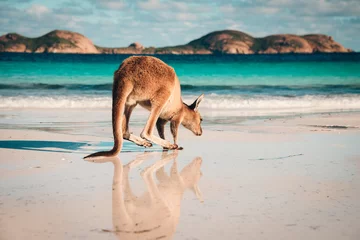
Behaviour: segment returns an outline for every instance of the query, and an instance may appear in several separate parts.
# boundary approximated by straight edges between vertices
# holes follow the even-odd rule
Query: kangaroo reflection
[[[176,159],[178,152],[177,151],[170,153],[164,152],[161,159],[141,172],[141,175],[145,183],[147,190],[140,196],[136,196],[131,189],[129,179],[129,173],[131,169],[141,164],[144,160],[148,158],[149,153],[140,154],[137,158],[124,166],[118,158],[113,159],[114,170],[112,202],[114,233],[121,239],[171,239],[176,229],[180,215],[180,207],[183,195],[186,189],[192,190],[200,201],[202,201],[202,196],[197,184],[201,176],[200,168],[202,161],[201,157],[196,158],[179,172]],[[163,167],[172,160],[174,160],[170,169],[170,174],[167,174]]]

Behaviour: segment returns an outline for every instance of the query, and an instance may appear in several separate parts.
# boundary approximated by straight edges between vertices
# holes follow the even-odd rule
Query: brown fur
[[[123,138],[142,146],[149,147],[153,146],[150,142],[158,144],[167,149],[177,149],[177,129],[181,123],[199,137],[202,133],[201,125],[201,117],[197,110],[199,104],[203,97],[203,94],[190,106],[186,105],[181,98],[181,92],[180,83],[175,73],[174,69],[155,57],[145,56],[132,56],[123,61],[118,70],[114,72],[113,93],[112,118],[114,141],[114,145],[113,150],[95,153],[84,158],[116,155],[121,151]],[[149,110],[150,115],[140,137],[130,134],[128,124],[131,113],[137,104]],[[169,120],[171,123],[171,130],[174,141],[174,145],[165,140],[164,131],[164,126]],[[153,135],[153,130],[156,124],[160,138]]]

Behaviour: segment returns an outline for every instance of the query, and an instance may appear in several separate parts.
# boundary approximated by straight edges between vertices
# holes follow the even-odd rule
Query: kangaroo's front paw
[[[168,145],[163,147],[164,150],[173,150],[178,148],[178,145],[176,144],[170,144]]]
[[[177,150],[183,150],[185,148],[181,147],[178,147]]]

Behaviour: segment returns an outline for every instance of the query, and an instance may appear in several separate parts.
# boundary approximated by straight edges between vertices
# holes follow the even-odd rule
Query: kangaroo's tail
[[[129,94],[129,89],[131,92],[131,88],[124,86],[123,81],[119,81],[114,78],[113,91],[112,115],[112,122],[113,130],[114,144],[113,148],[109,151],[103,151],[94,153],[84,157],[84,159],[96,157],[110,157],[115,156],[121,151],[123,140],[122,124],[125,107],[126,100]]]

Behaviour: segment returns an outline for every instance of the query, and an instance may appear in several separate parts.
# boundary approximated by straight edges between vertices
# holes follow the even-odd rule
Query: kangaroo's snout
[[[197,136],[201,136],[202,134],[202,129],[201,127],[199,131],[194,134]]]

